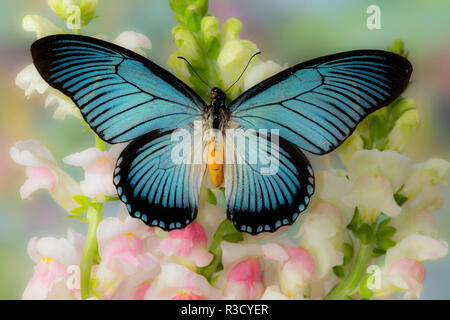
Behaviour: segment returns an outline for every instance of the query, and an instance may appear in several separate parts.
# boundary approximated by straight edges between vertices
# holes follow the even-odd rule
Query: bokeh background
[[[210,0],[210,12],[222,21],[233,16],[244,22],[242,37],[254,41],[263,53],[262,58],[290,65],[315,57],[336,52],[360,48],[386,49],[397,38],[404,41],[414,67],[413,82],[405,95],[416,99],[422,122],[417,138],[406,153],[416,161],[433,157],[450,158],[450,0],[369,1],[361,0]],[[37,139],[47,146],[63,168],[80,180],[83,173],[81,169],[64,165],[61,160],[66,155],[83,150],[93,145],[93,136],[82,131],[78,120],[69,116],[65,121],[53,121],[53,110],[43,108],[44,98],[35,93],[28,101],[24,96],[24,92],[14,84],[17,73],[31,62],[29,48],[36,35],[22,30],[21,23],[23,16],[30,14],[40,14],[62,27],[64,23],[48,8],[46,0],[0,1],[0,299],[20,299],[27,282],[32,277],[33,265],[26,252],[27,243],[34,236],[65,236],[68,226],[86,233],[87,226],[79,222],[63,219],[64,213],[44,190],[34,193],[32,201],[20,200],[19,189],[25,178],[24,168],[14,164],[9,157],[9,150],[17,140]],[[133,30],[146,34],[154,46],[149,55],[152,60],[164,66],[175,46],[171,38],[171,28],[176,24],[166,0],[99,0],[98,15],[82,32],[89,35],[106,34],[112,39],[124,30]],[[423,299],[450,299],[450,256],[440,261],[426,262],[427,274]],[[450,187],[441,189],[446,199],[445,204],[435,215],[441,238],[450,243]],[[367,6],[377,4],[381,9],[382,30],[368,30],[366,26]],[[115,208],[111,207],[106,209],[113,215]]]

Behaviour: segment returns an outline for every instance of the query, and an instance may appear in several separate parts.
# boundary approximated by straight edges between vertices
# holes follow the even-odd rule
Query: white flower
[[[38,39],[49,35],[67,33],[63,29],[56,27],[52,22],[45,18],[41,16],[37,15],[28,15],[23,18],[22,22],[22,26],[25,31],[35,32]]]
[[[49,93],[45,101],[45,108],[52,107],[56,107],[56,109],[53,116],[55,120],[64,120],[67,115],[71,115],[79,119],[82,119],[81,113],[74,103],[67,97],[61,94],[57,93],[53,94],[54,93]]]
[[[410,172],[411,162],[407,157],[391,150],[381,151],[375,149],[371,150],[362,150],[355,152],[351,159],[349,161],[348,170],[349,176],[352,181],[356,181],[358,177],[366,173],[379,174],[389,179],[395,192],[404,184]]]
[[[263,80],[281,71],[282,67],[278,64],[270,60],[264,62],[258,60],[252,63],[252,67],[247,70],[244,76],[243,91],[247,90],[255,85],[259,83]]]
[[[342,215],[343,219],[343,225],[346,226],[351,220],[353,216],[354,212],[354,207],[348,206],[343,200],[344,196],[348,195],[352,188],[352,184],[350,180],[344,177],[337,176],[332,173],[328,171],[319,171],[316,175],[316,186],[315,195],[313,199],[313,204],[317,202],[324,202],[328,203],[332,205],[338,209]]]
[[[343,238],[342,232],[344,227],[342,215],[338,209],[332,205],[327,203],[318,203],[313,206],[308,214],[304,216],[302,224],[299,233],[301,237],[300,245],[311,253],[315,263],[315,279],[321,279],[331,271],[332,267],[343,263],[343,254],[342,250]]]
[[[36,90],[40,94],[42,94],[50,87],[40,75],[37,70],[34,64],[30,64],[21,71],[19,73],[16,78],[16,85],[25,90],[25,95],[28,99]]]
[[[391,132],[389,133],[388,140],[389,149],[395,150],[400,152],[403,151],[417,129],[419,125],[419,115],[417,110],[413,109],[405,112],[396,122]]]
[[[82,193],[90,198],[100,197],[103,195],[112,196],[116,194],[116,190],[113,181],[113,173],[116,161],[124,147],[124,144],[119,144],[117,145],[113,145],[109,151],[102,151],[97,148],[90,148],[81,152],[70,155],[64,158],[64,162],[70,165],[83,167],[85,171],[85,179],[80,184]]]
[[[436,158],[433,158],[426,161],[427,162],[420,163],[414,166],[411,173],[408,178],[402,191],[402,193],[410,199],[415,198],[419,193],[422,188],[427,184],[435,185],[438,184],[446,184],[446,180],[445,180],[447,173],[450,168],[450,162],[445,160]]]
[[[421,263],[426,260],[435,260],[440,259],[447,255],[448,251],[448,245],[444,241],[431,238],[423,235],[413,234],[402,240],[393,247],[387,251],[383,268],[382,268],[378,285],[373,288],[374,294],[374,298],[382,298],[393,295],[400,292],[404,292],[404,299],[415,299],[419,298],[423,291],[423,282],[425,279],[425,269]]]
[[[59,167],[49,151],[39,141],[32,140],[18,142],[11,148],[10,153],[12,159],[17,163],[26,166],[28,179],[20,189],[21,199],[29,198],[32,193],[38,189],[43,188],[47,189],[55,200],[58,203],[65,209],[69,211],[78,206],[71,197],[80,194],[79,184],[73,178],[61,169]]]
[[[381,212],[389,216],[398,216],[401,212],[401,208],[395,201],[393,196],[394,191],[390,182],[387,178],[381,175],[367,173],[362,175],[355,181],[349,194],[343,198],[344,203],[352,207],[358,207],[361,218],[368,222],[372,222],[376,220]]]
[[[133,31],[125,31],[118,35],[113,42],[118,45],[128,49],[146,57],[146,53],[143,49],[151,50],[152,44],[149,38],[144,34]]]

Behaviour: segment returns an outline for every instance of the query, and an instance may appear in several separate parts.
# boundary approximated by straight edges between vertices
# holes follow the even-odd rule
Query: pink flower
[[[20,194],[22,199],[26,199],[30,198],[31,194],[37,190],[43,188],[48,190],[53,198],[65,209],[69,211],[77,206],[72,197],[80,193],[79,185],[71,176],[59,168],[55,160],[49,151],[38,141],[32,140],[17,142],[10,150],[11,158],[17,163],[26,166],[26,171],[27,179],[20,189]]]
[[[260,262],[254,258],[248,258],[236,264],[228,273],[226,289],[228,295],[238,299],[257,299],[262,295],[264,288],[262,281],[262,271]]]
[[[158,259],[148,251],[148,238],[153,236],[152,230],[139,220],[134,219],[130,217],[126,217],[124,222],[117,218],[107,218],[100,223],[97,232],[101,262],[97,267],[95,273],[95,290],[104,298],[130,298],[134,296],[142,298],[145,293],[142,287],[143,283],[152,279],[158,274]]]
[[[165,263],[167,264],[161,264],[161,271],[155,281],[153,281],[146,293],[145,299],[150,300],[154,299],[163,300],[167,300],[171,299],[178,300],[184,299],[188,300],[211,299],[221,299],[223,297],[219,290],[210,285],[206,278],[194,272],[179,264]]]
[[[175,230],[169,232],[169,237],[162,240],[161,242],[160,249],[163,254],[167,256],[186,257],[192,260],[197,266],[202,267],[207,265],[211,262],[213,255],[207,251],[207,240],[205,232],[202,226],[198,222],[193,222],[183,229]]]
[[[404,292],[404,299],[415,299],[419,298],[423,291],[423,282],[425,279],[425,269],[421,262],[428,260],[435,260],[440,259],[447,255],[448,251],[448,247],[447,243],[441,240],[437,240],[427,236],[419,234],[413,234],[400,241],[393,247],[387,251],[385,258],[385,263],[378,276],[378,279],[375,278],[375,284],[373,290],[375,294],[373,298],[382,298],[393,295],[397,293]]]
[[[289,297],[295,297],[299,295],[303,297],[309,295],[309,286],[313,279],[315,270],[315,265],[311,253],[305,249],[299,246],[286,247],[286,251],[290,258],[285,262],[280,271],[280,284],[282,292]]]
[[[82,193],[90,198],[100,197],[103,195],[112,196],[116,194],[116,190],[113,181],[113,173],[117,159],[124,147],[124,144],[113,145],[109,151],[102,151],[97,148],[90,148],[81,152],[70,155],[64,158],[64,162],[70,165],[83,167],[85,171],[85,179],[80,184]]]
[[[140,267],[145,268],[154,266],[155,260],[151,254],[143,250],[143,243],[141,239],[132,233],[130,232],[119,236],[109,243],[108,247],[105,250],[102,255],[102,260],[104,260],[111,269],[120,268],[124,274],[129,275],[137,272]]]
[[[310,210],[309,214],[305,215],[299,233],[301,237],[300,245],[312,254],[315,264],[314,271],[317,279],[322,279],[331,272],[333,266],[342,264],[343,260],[342,244],[343,242],[343,217],[340,211],[334,206],[328,203],[322,202],[317,202]]]
[[[203,297],[195,294],[190,294],[185,292],[183,293],[178,294],[171,299],[172,300],[205,300]]]
[[[79,265],[81,258],[82,247],[84,242],[84,237],[77,233],[69,229],[67,239],[63,238],[58,239],[49,237],[39,238],[41,239],[33,238],[28,245],[28,251],[29,255],[36,264],[33,276],[29,282],[23,294],[23,299],[79,299],[79,269]]]
[[[415,299],[419,298],[422,293],[424,288],[423,283],[425,279],[426,273],[425,267],[418,261],[414,259],[404,258],[396,261],[390,265],[387,271],[387,276],[390,278],[392,285],[397,286],[396,287],[406,291],[404,298],[407,299]]]

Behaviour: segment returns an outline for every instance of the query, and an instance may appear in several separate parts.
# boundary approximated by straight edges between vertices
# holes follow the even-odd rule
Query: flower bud
[[[183,0],[169,0],[169,4],[171,9],[176,13],[180,14],[184,14],[185,8],[186,10],[186,2]]]
[[[364,145],[364,143],[360,135],[356,132],[354,132],[350,137],[345,140],[343,144],[339,147],[338,152],[340,156],[342,161],[347,168],[349,163],[349,162],[355,152],[359,151],[359,150],[363,149]]]
[[[81,23],[84,27],[86,25],[94,18],[98,4],[98,0],[80,0],[81,18]]]
[[[178,77],[179,78],[184,82],[190,86],[192,86],[191,81],[190,83],[191,72],[188,67],[185,61],[182,60],[177,57],[180,56],[180,52],[174,52],[169,58],[167,63],[169,67],[173,69]]]
[[[195,61],[201,60],[201,51],[197,42],[193,35],[188,28],[178,25],[172,29],[172,34],[175,40],[175,42],[179,50],[181,55],[185,58],[189,60],[197,60]]]
[[[238,39],[243,26],[242,22],[235,18],[229,18],[222,26],[222,38],[223,44],[229,41]]]
[[[207,14],[208,8],[208,0],[193,0],[195,1],[190,1],[192,2],[200,9],[203,16]]]
[[[80,17],[79,15],[81,25],[84,26],[88,24],[94,17],[98,4],[98,0],[48,0],[48,4],[50,7],[61,19],[66,20],[72,16],[74,11],[74,7],[78,7],[80,12]]]
[[[186,25],[189,29],[191,31],[195,32],[199,31],[202,18],[202,14],[200,9],[196,6],[194,5],[189,5],[186,9],[185,13],[186,19]]]
[[[392,105],[392,114],[395,120],[396,120],[401,117],[404,113],[412,109],[415,109],[416,107],[415,101],[412,99],[399,98],[401,99],[396,100]]]
[[[410,140],[417,129],[419,124],[419,116],[417,110],[409,110],[402,115],[396,122],[391,132],[389,133],[388,140],[389,149],[395,150],[400,152],[403,151],[407,144]]]
[[[220,72],[220,76],[223,82],[224,87],[228,87],[235,81],[238,79],[252,55],[258,51],[256,45],[250,41],[246,40],[233,40],[225,43],[225,44],[219,54],[217,61],[218,67]],[[242,79],[236,84],[235,84],[231,90],[231,94],[234,98],[241,92],[243,80]],[[256,57],[252,63],[255,63]]]
[[[390,47],[390,51],[399,55],[404,56],[408,54],[405,54],[404,45],[403,41],[396,39],[393,44],[392,47],[391,49]]]
[[[201,35],[207,51],[208,57],[212,59],[216,59],[219,53],[220,45],[220,36],[218,28],[219,22],[217,18],[212,16],[207,16],[202,19],[201,24]]]

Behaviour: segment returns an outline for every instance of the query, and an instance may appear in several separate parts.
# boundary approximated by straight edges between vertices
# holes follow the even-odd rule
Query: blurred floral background
[[[336,52],[362,48],[386,49],[396,39],[402,39],[405,43],[414,68],[412,83],[406,96],[415,98],[421,120],[421,126],[414,142],[405,153],[417,162],[433,157],[450,159],[450,37],[450,2],[445,0],[427,1],[380,1],[346,0],[338,1],[326,0],[244,0],[210,0],[209,12],[223,21],[234,16],[245,23],[241,38],[248,39],[258,44],[263,60],[272,59],[290,65],[312,58]],[[0,163],[0,299],[20,299],[27,282],[32,277],[33,263],[27,255],[26,246],[31,237],[48,235],[65,236],[68,225],[84,233],[88,227],[80,222],[62,219],[64,210],[53,201],[48,193],[42,190],[34,193],[32,202],[20,200],[19,189],[25,178],[23,168],[14,164],[9,155],[9,150],[17,140],[35,139],[43,141],[57,159],[92,146],[92,134],[80,132],[79,120],[71,117],[64,121],[53,121],[53,110],[44,109],[44,97],[33,94],[27,102],[22,89],[15,85],[16,74],[31,62],[29,47],[36,36],[21,29],[22,18],[28,14],[41,14],[62,27],[62,22],[52,13],[45,0],[2,1],[0,7],[0,150],[1,154]],[[98,14],[102,19],[95,19],[84,29],[84,33],[93,35],[101,33],[113,38],[124,30],[133,30],[146,34],[154,44],[148,58],[166,67],[168,57],[175,48],[170,32],[176,22],[166,0],[139,0],[127,1],[109,0],[99,2]],[[442,260],[425,262],[427,273],[422,299],[450,299],[450,256]],[[450,242],[450,187],[441,189],[445,200],[443,207],[435,212],[436,224],[442,241]],[[367,6],[377,3],[381,9],[381,30],[368,30],[366,26]],[[60,166],[79,180],[83,174],[83,170],[60,162]],[[321,161],[314,161],[315,170],[320,169]]]

